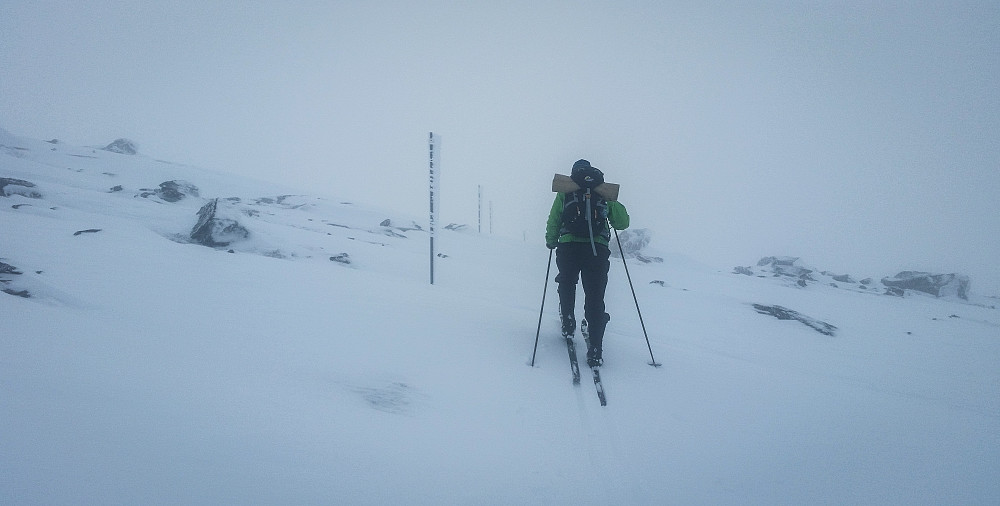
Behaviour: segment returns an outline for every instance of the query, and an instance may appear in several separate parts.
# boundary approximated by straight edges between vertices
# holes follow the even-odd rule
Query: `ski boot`
[[[561,318],[561,329],[563,337],[568,338],[572,338],[575,332],[576,327],[576,323],[574,315],[570,314],[571,315],[563,315]]]
[[[599,367],[603,365],[602,350],[599,348],[594,347],[590,347],[587,352],[587,363],[589,367],[594,368]]]

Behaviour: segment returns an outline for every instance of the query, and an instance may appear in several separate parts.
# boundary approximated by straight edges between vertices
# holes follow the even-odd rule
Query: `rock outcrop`
[[[952,273],[948,274],[936,274],[914,271],[903,271],[892,277],[882,278],[881,283],[887,287],[897,289],[893,294],[899,294],[899,290],[912,290],[930,294],[936,297],[949,296],[956,296],[967,301],[971,283],[970,278],[966,275]]]
[[[100,148],[106,151],[129,155],[135,155],[138,153],[137,148],[134,142],[128,139],[121,138],[112,142],[103,148]]]
[[[218,209],[218,199],[213,199],[198,211],[199,220],[190,233],[190,240],[195,243],[215,248],[225,247],[234,242],[245,239],[251,235],[249,231],[235,220],[219,216]]]
[[[199,197],[199,190],[194,184],[180,180],[173,180],[161,183],[156,193],[162,200],[169,202],[177,202],[188,196],[195,197]]]
[[[775,277],[787,277],[795,280],[797,285],[805,287],[814,282],[822,282],[836,288],[842,288],[841,284],[853,285],[853,289],[866,291],[877,289],[872,278],[868,277],[858,281],[849,274],[838,274],[828,271],[822,271],[803,265],[798,257],[782,256],[769,256],[761,259],[755,268],[748,266],[735,266],[732,272],[736,274],[764,277],[769,275]],[[918,271],[903,271],[891,277],[885,277],[880,280],[885,289],[885,295],[905,297],[907,290],[925,293],[939,297],[956,297],[968,301],[971,282],[969,276],[961,274],[936,274]]]
[[[758,261],[757,266],[763,268],[767,268],[772,272],[774,276],[785,276],[795,278],[801,281],[816,281],[812,275],[815,270],[801,265],[799,257],[777,256],[765,257]]]
[[[626,258],[633,258],[643,263],[660,263],[664,260],[660,257],[652,256],[644,253],[644,249],[648,246],[652,239],[652,232],[648,229],[628,229],[618,233],[617,240],[621,245],[620,252],[612,240],[611,251],[611,255],[616,258],[620,258],[623,252]]]
[[[37,191],[32,189],[36,187],[34,183],[24,180],[12,178],[0,177],[0,197],[8,197],[12,195],[21,195],[29,198],[33,198],[37,199],[43,196]]]

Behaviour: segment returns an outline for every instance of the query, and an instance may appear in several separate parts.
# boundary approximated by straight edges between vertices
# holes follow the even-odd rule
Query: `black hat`
[[[574,163],[570,178],[582,188],[592,188],[604,183],[604,175],[599,169],[590,165],[590,162],[584,159],[581,159]]]

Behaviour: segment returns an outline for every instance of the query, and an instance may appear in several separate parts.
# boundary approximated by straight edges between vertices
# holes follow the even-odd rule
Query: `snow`
[[[960,301],[915,295],[898,298],[813,284],[803,288],[705,266],[651,243],[649,247],[664,263],[628,263],[658,369],[649,366],[649,352],[620,259],[613,259],[608,293],[609,325],[602,373],[609,406],[601,408],[587,373],[579,386],[572,385],[565,346],[559,337],[554,283],[549,286],[535,366],[530,367],[547,260],[541,228],[535,241],[517,242],[466,231],[438,231],[435,285],[428,285],[427,233],[379,226],[388,217],[395,223],[421,222],[403,213],[152,159],[14,137],[1,129],[0,176],[33,181],[43,198],[0,197],[0,260],[18,268],[15,284],[34,295],[28,299],[0,293],[0,504],[998,504],[1000,494],[1000,315],[988,299]],[[215,198],[239,197],[229,210],[253,233],[248,240],[218,250],[183,242],[202,204]],[[140,189],[178,178],[198,185],[201,197],[171,203],[137,196]],[[825,336],[800,323],[758,314],[752,303],[779,305],[837,326],[836,336]],[[348,252],[350,266],[329,260]]]

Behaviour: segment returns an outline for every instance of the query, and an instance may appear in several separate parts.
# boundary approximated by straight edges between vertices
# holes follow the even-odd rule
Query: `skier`
[[[560,302],[560,311],[563,336],[572,337],[576,327],[575,310],[577,281],[581,277],[585,294],[584,313],[589,329],[589,347],[587,353],[587,362],[590,367],[598,367],[603,364],[602,350],[604,333],[610,317],[605,311],[605,294],[610,266],[610,250],[608,245],[611,235],[609,224],[617,230],[627,229],[629,225],[629,216],[624,206],[619,202],[605,200],[595,192],[590,195],[590,212],[589,228],[580,228],[577,224],[582,209],[587,206],[580,203],[587,190],[604,182],[603,173],[591,165],[589,161],[582,159],[574,163],[570,177],[583,189],[569,193],[557,193],[548,218],[545,237],[547,248],[556,250],[556,262],[559,273],[556,277]]]

